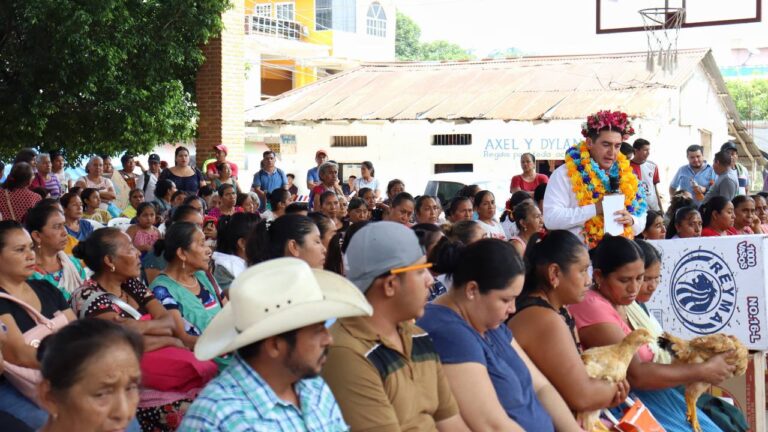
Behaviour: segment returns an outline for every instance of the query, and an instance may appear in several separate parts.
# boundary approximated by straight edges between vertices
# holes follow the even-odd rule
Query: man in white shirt
[[[151,154],[148,159],[148,168],[141,176],[137,177],[137,188],[144,192],[144,200],[147,202],[151,202],[155,201],[155,190],[160,172],[160,157],[156,154]]]
[[[585,231],[585,224],[596,216],[603,216],[602,196],[596,197],[590,205],[580,205],[568,172],[568,164],[563,164],[554,171],[550,178],[544,199],[544,222],[547,229],[567,229],[583,239],[592,248],[595,244],[588,237]],[[625,135],[630,135],[634,132],[624,113],[601,111],[590,116],[581,133],[586,137],[585,143],[589,154],[590,162],[609,177],[612,168],[619,159],[620,149]],[[634,214],[630,213],[625,207],[612,215],[616,222],[632,229],[635,236],[644,231],[645,210],[639,205]],[[620,178],[610,180],[616,185],[605,187],[608,192],[616,191]],[[574,154],[578,157],[580,154],[577,147]],[[602,238],[603,233],[599,232],[597,241]],[[642,195],[642,188],[638,188],[638,194]],[[627,159],[621,154],[622,161]]]
[[[662,211],[661,197],[658,192],[657,186],[660,181],[658,166],[653,162],[648,160],[650,152],[650,142],[642,138],[638,138],[633,142],[634,155],[630,163],[633,171],[638,178],[644,191],[649,209],[656,211]]]

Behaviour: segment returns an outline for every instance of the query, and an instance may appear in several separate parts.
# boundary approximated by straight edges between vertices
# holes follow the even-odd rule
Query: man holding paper
[[[582,134],[586,139],[566,151],[565,163],[554,171],[550,178],[544,199],[544,221],[547,229],[567,229],[583,239],[590,249],[596,246],[606,233],[631,238],[643,231],[647,206],[643,191],[625,156],[619,150],[622,142],[634,133],[627,115],[621,112],[600,111],[590,116],[582,126]],[[611,216],[606,221],[605,215]]]

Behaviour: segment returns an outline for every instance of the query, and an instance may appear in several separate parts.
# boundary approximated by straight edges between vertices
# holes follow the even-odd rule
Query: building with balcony
[[[244,22],[246,39],[245,54],[247,82],[245,100],[246,109],[259,105],[265,99],[314,82],[318,79],[357,66],[364,61],[390,61],[395,59],[395,32],[396,10],[393,0],[246,0]]]

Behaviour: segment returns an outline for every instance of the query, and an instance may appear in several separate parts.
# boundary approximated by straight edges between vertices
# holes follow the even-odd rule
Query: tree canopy
[[[146,153],[160,143],[184,140],[193,136],[196,128],[197,111],[194,103],[195,75],[203,60],[201,45],[221,32],[221,14],[228,6],[228,0],[5,0],[0,5],[0,158],[7,159],[22,147],[63,150],[69,159],[77,159],[91,154]]]
[[[732,80],[726,82],[726,85],[734,101],[742,120],[768,120],[768,79],[755,79],[750,81]]]
[[[428,60],[465,60],[473,58],[472,54],[467,50],[454,43],[442,40],[427,42],[420,42],[421,32],[420,27],[408,16],[398,11],[396,26],[396,42],[395,46],[396,56],[399,60],[413,61]]]

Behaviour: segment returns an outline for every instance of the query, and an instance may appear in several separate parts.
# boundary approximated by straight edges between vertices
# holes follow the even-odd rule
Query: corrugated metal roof
[[[513,59],[451,62],[405,62],[364,64],[357,68],[328,77],[310,85],[283,94],[247,111],[246,116],[250,122],[279,123],[360,120],[467,120],[488,119],[525,121],[564,119],[582,119],[598,110],[607,108],[621,110],[633,117],[650,117],[669,101],[669,91],[675,92],[690,79],[698,66],[703,68],[726,110],[731,129],[752,156],[760,158],[760,152],[741,121],[709,49],[692,49],[679,51],[677,68],[671,74],[657,68],[653,73],[646,70],[646,52],[590,55],[531,57]]]
[[[326,78],[313,84],[281,95],[248,112],[250,121],[293,122],[333,120],[411,120],[492,119],[511,120],[578,119],[604,107],[623,110],[633,116],[641,117],[652,112],[667,95],[659,95],[659,88],[676,89],[686,82],[703,59],[710,54],[708,50],[686,50],[679,53],[678,68],[671,74],[659,70],[647,72],[645,53],[548,57],[534,57],[498,60],[433,63],[387,63],[365,64],[358,68]]]

